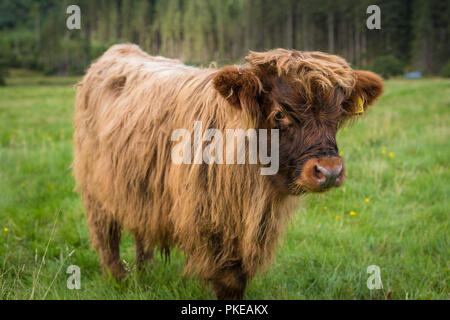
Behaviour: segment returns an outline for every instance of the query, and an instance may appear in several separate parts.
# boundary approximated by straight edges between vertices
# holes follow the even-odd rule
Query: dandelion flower
[[[21,187],[24,187],[25,185],[25,183],[21,183]]]
[[[328,209],[327,206],[324,206],[323,209],[324,210],[326,211]]]
[[[340,151],[339,155],[342,156],[344,155],[344,152],[342,151]]]
[[[336,215],[336,219],[340,219],[342,217],[338,215],[337,217]]]
[[[350,215],[354,216],[354,215],[358,214],[354,211],[350,211]]]
[[[394,154],[395,153],[391,152],[389,153],[389,157],[394,158]]]
[[[365,198],[365,202],[368,203],[370,202],[370,198]]]
[[[2,230],[4,230],[4,232],[8,232],[9,229],[6,227]]]

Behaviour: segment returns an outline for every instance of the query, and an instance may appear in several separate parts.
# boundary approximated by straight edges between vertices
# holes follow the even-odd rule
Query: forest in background
[[[292,48],[299,50],[318,50],[341,55],[357,67],[373,69],[386,76],[417,70],[427,75],[435,75],[450,67],[450,1],[442,0],[380,0],[376,1],[370,0],[281,0],[277,1],[261,0],[88,0],[69,1],[65,0],[1,0],[0,5],[0,64],[10,68],[24,68],[42,71],[47,74],[82,74],[90,62],[115,43],[126,42],[138,43],[149,54],[178,58],[190,64],[207,64],[212,60],[220,64],[238,62],[251,50],[262,51],[277,47]],[[71,4],[77,4],[81,9],[81,30],[68,30],[66,26],[66,8]],[[369,30],[366,26],[367,15],[366,10],[371,3],[381,7],[381,30]]]

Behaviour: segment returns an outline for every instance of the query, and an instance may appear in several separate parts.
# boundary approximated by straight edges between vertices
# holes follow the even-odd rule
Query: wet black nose
[[[316,176],[318,177],[321,186],[326,187],[336,186],[339,185],[342,171],[343,169],[343,165],[341,162],[339,165],[331,167],[326,167],[319,164],[315,165]]]
[[[302,172],[297,182],[301,187],[309,192],[323,192],[333,187],[338,187],[342,185],[345,179],[345,168],[343,160],[341,157],[323,157],[321,158],[311,158],[303,165]]]

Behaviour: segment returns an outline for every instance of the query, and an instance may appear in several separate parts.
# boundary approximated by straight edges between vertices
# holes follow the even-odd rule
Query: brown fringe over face
[[[336,156],[337,150],[335,135],[339,126],[354,116],[358,99],[362,99],[365,109],[382,93],[382,80],[373,73],[352,70],[342,58],[315,52],[308,53],[279,49],[263,53],[250,52],[245,65],[203,69],[186,66],[176,60],[149,56],[134,45],[114,45],[93,64],[77,87],[74,143],[75,147],[74,174],[86,208],[92,244],[98,250],[104,269],[119,278],[124,274],[119,255],[120,229],[129,230],[135,237],[137,263],[142,263],[152,256],[155,245],[167,253],[169,247],[176,245],[186,254],[186,272],[196,272],[202,279],[211,281],[218,298],[243,298],[247,281],[271,260],[278,239],[297,202],[295,195],[305,192],[305,188],[298,184],[304,164],[311,158]],[[275,128],[280,130],[280,170],[276,176],[260,175],[260,166],[253,164],[173,164],[170,153],[176,142],[171,141],[171,134],[176,129],[185,128],[193,134],[193,121],[202,121],[203,129],[214,128],[223,132],[227,129]]]

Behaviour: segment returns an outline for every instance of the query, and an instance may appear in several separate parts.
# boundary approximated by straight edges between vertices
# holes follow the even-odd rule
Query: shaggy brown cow
[[[185,252],[187,263],[186,272],[193,272],[211,283],[218,299],[243,299],[247,282],[271,259],[278,238],[295,207],[299,195],[308,192],[321,192],[342,184],[345,177],[345,170],[337,148],[336,131],[347,121],[366,109],[382,93],[383,85],[381,78],[372,72],[354,70],[340,57],[321,53],[279,49],[261,53],[251,52],[242,66],[228,66],[220,69],[188,67],[176,60],[150,56],[134,45],[115,45],[92,65],[78,87],[77,94],[74,141],[75,145],[74,173],[85,205],[92,243],[99,253],[103,268],[119,278],[125,274],[118,255],[122,227],[130,231],[135,239],[137,265],[141,265],[152,256],[156,245],[166,254],[171,246],[177,245]],[[177,128],[192,128],[195,120],[201,120],[204,128],[215,128],[219,130],[256,128],[279,129],[279,172],[274,175],[260,175],[261,164],[174,164],[171,160],[171,151],[175,144],[170,135]]]

